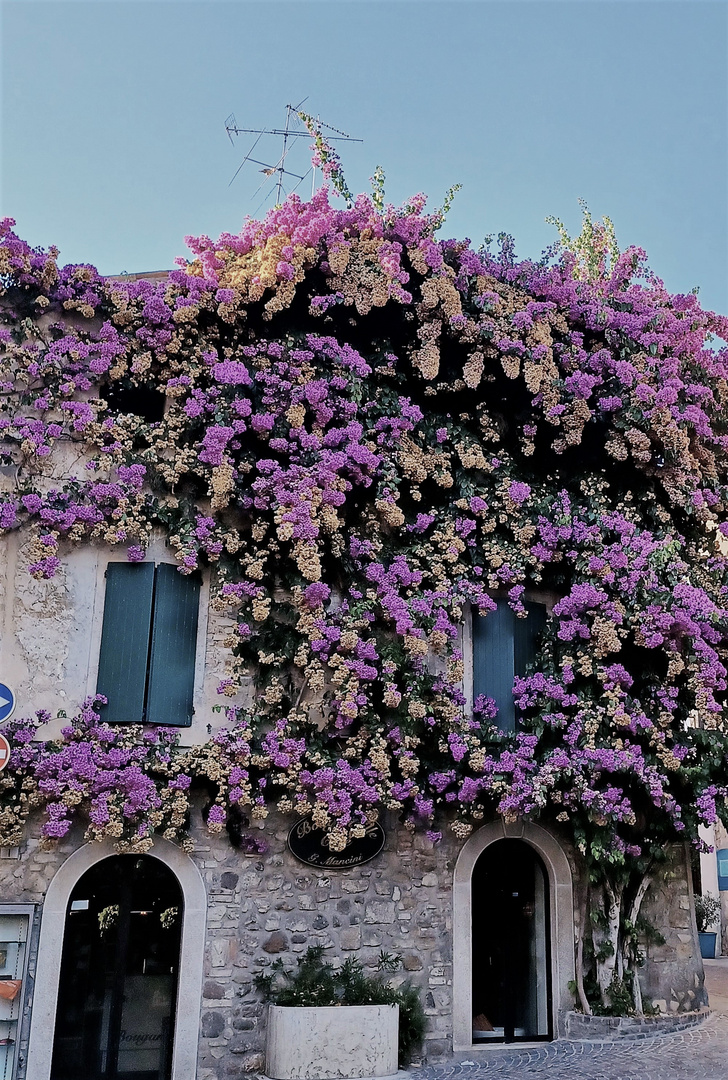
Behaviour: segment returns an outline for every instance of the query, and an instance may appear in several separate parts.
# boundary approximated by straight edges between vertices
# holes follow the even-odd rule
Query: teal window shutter
[[[506,602],[498,601],[496,610],[489,613],[486,617],[473,616],[473,696],[485,695],[495,700],[498,709],[497,724],[501,731],[508,733],[515,731],[515,711],[512,691],[514,675],[514,624],[517,620]]]
[[[109,563],[106,572],[106,587],[97,686],[97,693],[108,697],[108,704],[101,707],[100,716],[106,722],[142,723],[143,718],[149,654],[151,619],[154,583],[154,566],[150,563]]]
[[[507,734],[515,732],[516,726],[515,705],[513,697],[513,683],[515,675],[524,676],[528,666],[535,658],[539,639],[546,623],[546,609],[544,605],[530,602],[524,604],[528,614],[527,618],[518,618],[506,602],[499,599],[496,610],[484,617],[473,615],[473,698],[484,695],[493,699],[498,707],[497,725],[501,731]]]
[[[162,564],[157,567],[152,621],[151,652],[148,685],[146,719],[148,723],[179,726],[190,726],[192,721],[194,680],[199,601],[199,579],[192,575],[181,575],[174,565]]]

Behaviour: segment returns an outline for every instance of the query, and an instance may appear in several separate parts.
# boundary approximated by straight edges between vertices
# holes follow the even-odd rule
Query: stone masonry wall
[[[398,981],[409,979],[420,988],[429,1024],[422,1057],[430,1063],[448,1057],[452,1042],[452,879],[460,842],[448,836],[435,849],[425,837],[398,826],[395,819],[383,822],[387,838],[385,849],[372,863],[331,873],[307,867],[292,856],[285,843],[292,820],[271,814],[263,832],[270,849],[263,855],[244,854],[232,848],[226,833],[211,837],[195,811],[193,859],[203,877],[208,898],[208,917],[197,1080],[230,1080],[264,1069],[266,1007],[254,989],[253,978],[280,956],[291,965],[311,944],[321,944],[335,964],[353,955],[374,971],[380,951],[402,954],[404,970],[393,976]],[[664,1013],[694,1009],[705,1002],[684,851],[677,847],[668,867],[646,895],[645,913],[667,938],[665,944],[648,948],[648,962],[641,975],[644,999],[657,1002]],[[40,848],[35,824],[19,852],[0,851],[0,902],[42,904],[49,883],[62,863],[84,840],[78,829],[51,852]],[[31,1007],[39,918],[31,945],[28,1003]],[[27,1015],[20,1032],[20,1057],[27,1055]],[[29,1080],[20,1067],[19,1080]]]
[[[290,820],[268,819],[265,834],[271,849],[263,856],[243,856],[230,848],[227,837],[201,838],[194,857],[204,876],[209,898],[208,946],[202,1008],[199,1080],[226,1080],[263,1067],[265,1009],[253,987],[253,974],[268,967],[278,955],[290,964],[312,944],[323,944],[327,956],[337,962],[354,955],[374,971],[381,950],[402,954],[404,970],[393,977],[398,982],[408,979],[421,988],[429,1025],[424,1048],[428,1061],[444,1057],[450,1051],[452,984],[452,873],[458,845],[434,849],[427,839],[402,829],[388,828],[385,852],[364,866],[326,873],[297,862],[285,846]]]
[[[640,974],[643,996],[663,1013],[683,1012],[702,1007],[708,1003],[694,913],[694,903],[689,858],[686,848],[676,845],[672,850],[670,860],[661,870],[645,896],[643,912],[652,925],[658,929],[666,940],[663,945],[651,944],[646,947],[646,963]]]

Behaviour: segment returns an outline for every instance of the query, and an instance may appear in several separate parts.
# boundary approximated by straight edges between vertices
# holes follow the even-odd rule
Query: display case
[[[26,990],[28,958],[28,948],[33,907],[24,906],[0,905],[0,1080],[15,1080],[18,1066],[18,1051]]]

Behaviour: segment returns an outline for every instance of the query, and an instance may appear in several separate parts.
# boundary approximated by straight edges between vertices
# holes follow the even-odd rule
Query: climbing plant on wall
[[[727,820],[725,724],[728,349],[728,319],[702,310],[695,294],[671,296],[636,247],[619,252],[610,223],[595,223],[585,209],[583,233],[573,241],[560,226],[560,243],[539,262],[517,260],[509,237],[476,251],[466,242],[438,239],[443,212],[428,213],[421,194],[399,209],[385,203],[380,174],[375,191],[333,206],[325,187],[304,203],[295,196],[232,236],[186,238],[193,257],[158,281],[104,279],[89,265],[59,267],[56,251],[29,248],[6,218],[1,228],[0,432],[8,482],[0,509],[1,530],[23,530],[32,549],[31,574],[50,579],[73,544],[125,544],[130,561],[142,561],[153,534],[164,531],[184,574],[212,566],[212,608],[233,616],[229,673],[219,691],[234,696],[241,675],[255,676],[255,707],[229,710],[228,725],[202,747],[180,752],[172,731],[109,728],[89,701],[58,742],[33,741],[33,723],[12,724],[13,764],[0,779],[0,824],[16,842],[26,812],[46,806],[45,837],[63,836],[79,809],[88,816],[91,837],[111,836],[140,851],[157,831],[183,839],[191,785],[204,780],[212,789],[208,826],[220,830],[234,808],[261,819],[272,801],[283,812],[312,813],[336,851],[386,809],[437,841],[444,826],[463,839],[477,822],[497,815],[545,817],[570,836],[593,881],[596,966],[601,998],[640,961],[635,929],[645,888],[669,841],[696,838],[699,821]],[[518,731],[502,734],[493,698],[465,704],[462,624],[468,611],[487,619],[500,598],[521,618],[535,593],[552,599],[536,662],[514,685]]]

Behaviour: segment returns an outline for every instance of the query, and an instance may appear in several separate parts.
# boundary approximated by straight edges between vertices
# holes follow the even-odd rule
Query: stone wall
[[[704,983],[704,975],[695,921],[692,882],[687,848],[677,845],[672,849],[670,861],[662,868],[645,896],[643,914],[665,939],[664,944],[649,944],[646,948],[646,962],[640,973],[643,996],[663,1013],[684,1012],[700,1008],[708,1003]]]
[[[387,842],[383,853],[365,866],[327,873],[297,863],[286,847],[289,820],[269,818],[264,832],[271,849],[263,856],[243,856],[231,849],[226,837],[201,837],[194,857],[203,874],[209,897],[209,930],[206,975],[203,992],[199,1080],[221,1080],[263,1067],[265,1009],[252,986],[255,973],[266,969],[278,955],[290,964],[312,944],[321,944],[334,963],[353,955],[375,971],[380,950],[402,954],[404,970],[394,976],[396,983],[408,979],[421,988],[429,1024],[424,1051],[429,1061],[444,1057],[450,1051],[452,962],[451,953],[452,873],[457,846],[434,848],[426,838],[386,824]]]
[[[291,964],[312,944],[321,944],[335,964],[354,954],[374,972],[380,951],[402,954],[403,968],[393,978],[396,983],[408,979],[420,987],[429,1023],[425,1052],[429,1060],[439,1060],[449,1052],[451,1033],[451,909],[452,873],[458,842],[445,842],[436,848],[424,837],[386,823],[387,841],[384,851],[369,864],[327,874],[296,861],[285,844],[291,821],[271,815],[265,824],[265,837],[270,846],[266,855],[245,855],[231,847],[226,833],[212,837],[201,824],[194,830],[196,848],[192,857],[202,874],[208,897],[208,925],[201,1018],[198,1080],[225,1080],[263,1069],[266,1009],[253,985],[254,973],[266,969],[278,955]],[[61,864],[83,841],[77,830],[53,851],[43,851],[36,836],[31,834],[21,850],[0,856],[0,903],[42,903],[47,887]],[[30,957],[28,1004],[32,1004],[36,939]],[[27,1016],[18,1048],[23,1059],[27,1053]]]
[[[394,976],[396,981],[408,979],[420,988],[429,1024],[422,1056],[433,1063],[450,1055],[452,1043],[452,881],[460,842],[447,837],[435,849],[424,836],[404,830],[394,819],[384,822],[387,839],[384,851],[370,863],[341,871],[314,870],[295,860],[285,844],[291,821],[271,813],[262,832],[270,848],[264,855],[243,853],[232,848],[226,833],[210,836],[197,810],[194,816],[195,862],[203,878],[207,894],[207,936],[201,1013],[198,1080],[227,1080],[264,1069],[266,1008],[254,988],[253,977],[280,956],[291,965],[311,944],[321,944],[334,964],[354,955],[374,972],[380,950],[403,955],[403,969]],[[651,946],[641,975],[644,998],[657,1002],[664,1013],[695,1009],[705,1002],[684,851],[680,847],[645,899],[645,913],[667,938],[663,946]],[[84,840],[77,830],[51,852],[41,849],[35,828],[19,852],[0,852],[0,902],[42,904],[49,882],[65,860]],[[29,1001],[31,1005],[37,934],[30,947]],[[20,1053],[24,1059],[27,1048],[27,1018],[21,1030]]]

